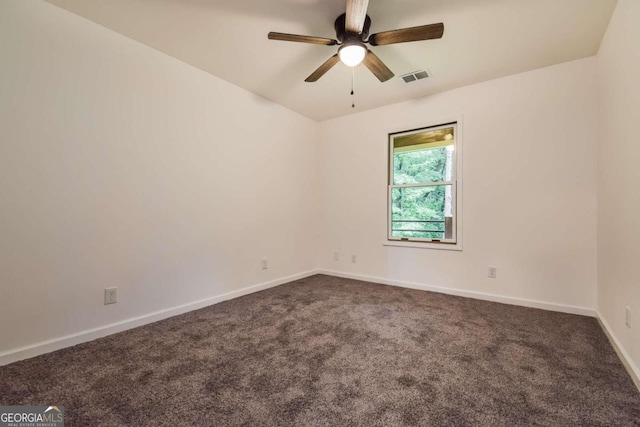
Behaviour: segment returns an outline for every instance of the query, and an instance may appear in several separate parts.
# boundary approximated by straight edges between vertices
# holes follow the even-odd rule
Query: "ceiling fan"
[[[440,23],[382,32],[369,36],[371,20],[367,14],[368,0],[346,0],[346,13],[339,16],[335,21],[336,39],[272,32],[267,35],[269,39],[274,40],[289,41],[331,46],[340,45],[338,52],[331,57],[306,78],[305,82],[315,82],[341,60],[347,66],[354,67],[362,62],[381,82],[385,82],[394,76],[393,72],[371,51],[364,45],[367,43],[374,46],[442,38],[444,30],[444,24]]]

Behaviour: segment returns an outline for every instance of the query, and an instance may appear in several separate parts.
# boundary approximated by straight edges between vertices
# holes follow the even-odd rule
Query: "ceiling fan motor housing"
[[[336,33],[336,38],[340,43],[353,42],[364,42],[368,37],[371,24],[371,19],[367,14],[366,16],[362,32],[359,34],[351,32],[346,31],[345,27],[346,23],[346,14],[341,14],[335,21],[334,25]]]

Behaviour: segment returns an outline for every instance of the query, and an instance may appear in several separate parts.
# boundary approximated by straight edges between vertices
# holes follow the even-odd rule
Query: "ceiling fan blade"
[[[305,82],[315,82],[321,77],[330,69],[339,62],[338,54],[335,54],[317,68],[310,76],[305,79]]]
[[[438,39],[443,36],[444,28],[443,23],[436,23],[438,24],[433,24],[408,28],[388,31],[370,35],[368,42],[374,46],[425,40],[434,39]]]
[[[327,45],[329,46],[337,44],[337,41],[333,39],[320,37],[299,35],[283,33],[275,32],[268,32],[268,39],[274,40],[308,43],[322,45]]]
[[[353,32],[359,34],[362,32],[366,17],[369,0],[347,0],[346,7],[345,27],[346,31]]]
[[[392,78],[394,74],[372,51],[368,50],[362,63],[381,81],[379,82],[384,82]]]

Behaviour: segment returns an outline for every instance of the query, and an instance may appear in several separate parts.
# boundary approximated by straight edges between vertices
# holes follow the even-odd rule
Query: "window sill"
[[[432,243],[424,242],[425,243],[418,242],[414,242],[398,241],[388,240],[383,243],[383,246],[398,247],[414,248],[423,249],[442,250],[455,251],[462,251],[462,244],[459,242],[455,244]]]

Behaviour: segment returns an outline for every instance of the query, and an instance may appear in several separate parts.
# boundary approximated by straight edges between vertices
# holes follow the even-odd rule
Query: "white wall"
[[[589,309],[597,306],[637,362],[639,338],[624,327],[622,302],[640,310],[637,279],[639,201],[635,191],[639,151],[632,142],[631,124],[638,120],[638,67],[637,30],[638,2],[621,1],[599,56],[495,80],[322,123],[316,123],[181,62],[42,1],[0,2],[0,243],[0,353],[303,272],[320,266],[323,270]],[[463,252],[382,246],[386,238],[386,134],[463,117],[464,171]],[[596,292],[596,201],[598,121],[597,64],[601,72],[603,117],[598,235],[600,293]],[[119,304],[102,306],[103,287],[118,286]],[[498,279],[486,278],[488,265],[498,266]],[[269,270],[260,270],[261,257],[269,257]],[[340,251],[341,261],[332,261],[332,251]],[[351,253],[359,255],[357,264],[350,263]]]
[[[321,269],[467,291],[594,309],[596,304],[596,162],[598,123],[596,59],[589,58],[483,83],[428,97],[336,119],[322,123],[322,171],[323,241],[318,254]],[[464,175],[463,252],[382,246],[386,236],[387,134],[446,121],[463,115]],[[487,279],[487,266],[498,267],[498,279]],[[332,259],[333,250],[341,252],[340,262]],[[358,254],[357,264],[351,263],[350,254]]]
[[[601,132],[599,156],[598,203],[598,309],[635,365],[636,375],[640,377],[640,257],[640,139],[638,131],[640,120],[640,2],[636,0],[619,0],[618,4],[600,48],[598,59],[600,78],[600,106]],[[625,306],[632,308],[632,329],[625,326]]]
[[[315,265],[312,248],[315,217],[317,123],[145,46],[52,5],[34,1],[0,1],[0,353],[55,338],[313,269]],[[103,306],[103,287],[119,287],[119,303]],[[260,270],[261,257],[269,256],[269,270]]]

